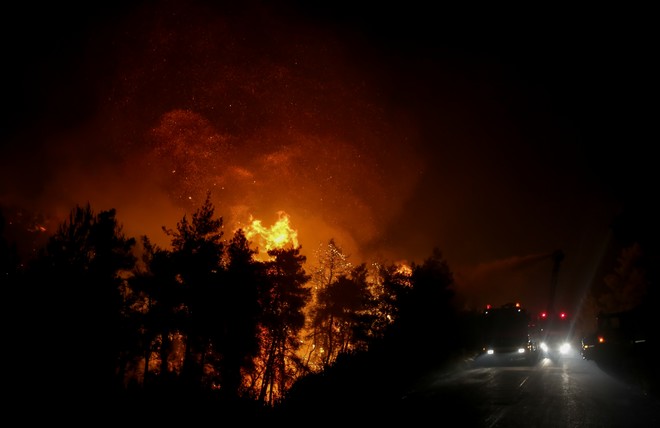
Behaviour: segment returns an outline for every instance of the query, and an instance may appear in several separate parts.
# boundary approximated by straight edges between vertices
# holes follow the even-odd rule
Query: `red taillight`
[[[603,343],[605,342],[605,338],[601,336],[599,336],[598,339],[598,343]]]

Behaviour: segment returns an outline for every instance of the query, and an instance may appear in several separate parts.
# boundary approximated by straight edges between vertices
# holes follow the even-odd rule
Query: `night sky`
[[[3,111],[0,135],[0,205],[11,222],[10,232],[35,239],[53,231],[75,205],[89,203],[96,212],[114,207],[127,236],[146,235],[161,246],[170,243],[160,227],[173,228],[183,215],[200,206],[208,190],[228,233],[259,218],[266,227],[286,213],[310,264],[317,248],[333,238],[354,263],[380,261],[422,262],[438,246],[454,272],[457,287],[470,306],[519,300],[539,308],[549,294],[553,251],[560,249],[566,253],[559,274],[558,304],[574,308],[593,281],[609,243],[611,222],[621,210],[639,202],[654,182],[656,130],[651,127],[655,73],[651,15],[640,10],[569,8],[488,9],[454,10],[426,2],[355,4],[348,2],[247,2],[119,1],[82,8],[69,4],[9,7],[3,11]]]

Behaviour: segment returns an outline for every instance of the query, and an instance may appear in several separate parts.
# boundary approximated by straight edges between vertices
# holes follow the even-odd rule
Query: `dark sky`
[[[14,223],[51,232],[76,204],[90,203],[96,211],[114,208],[128,236],[147,235],[160,245],[168,245],[160,226],[174,227],[184,214],[201,205],[207,190],[230,232],[255,217],[268,227],[286,212],[310,263],[314,263],[314,250],[332,237],[354,261],[421,261],[438,246],[455,274],[458,289],[475,305],[518,300],[542,307],[550,287],[553,251],[561,249],[565,254],[559,275],[558,304],[574,307],[594,277],[610,239],[610,224],[622,209],[648,192],[654,179],[656,130],[651,128],[655,81],[652,15],[642,10],[569,8],[449,9],[427,2],[355,4],[348,2],[221,2],[139,1],[111,2],[84,8],[59,2],[51,6],[16,6],[5,11],[2,35],[4,85],[0,169],[0,204]]]

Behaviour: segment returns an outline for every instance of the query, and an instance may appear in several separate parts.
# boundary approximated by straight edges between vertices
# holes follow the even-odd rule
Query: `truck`
[[[597,330],[582,339],[582,359],[594,361],[601,369],[630,381],[639,386],[646,392],[656,395],[660,394],[660,367],[657,363],[656,358],[660,333],[657,327],[657,318],[655,305],[645,302],[634,307],[617,311],[601,312],[597,315]]]
[[[540,351],[543,357],[545,357],[556,360],[564,356],[569,356],[573,354],[577,347],[574,332],[574,326],[573,319],[564,311],[543,311],[538,316],[536,324]]]
[[[549,254],[553,261],[549,293],[545,310],[538,314],[536,321],[537,336],[541,355],[545,358],[549,358],[555,360],[561,357],[572,355],[579,346],[574,336],[574,318],[569,315],[567,311],[557,309],[556,298],[556,294],[558,286],[558,278],[560,266],[565,256],[563,250],[556,250]]]
[[[583,358],[602,362],[609,361],[623,360],[632,358],[639,359],[648,359],[651,355],[651,343],[657,341],[657,334],[651,334],[655,331],[654,326],[654,317],[650,309],[644,305],[640,306],[630,309],[612,312],[600,312],[597,317],[597,330],[591,335],[582,339],[582,354]]]
[[[522,307],[520,303],[508,303],[498,307],[486,306],[479,318],[478,325],[478,333],[481,346],[475,361],[479,364],[513,364],[534,365],[539,359],[539,349],[537,343],[536,330],[532,318],[526,309]]]

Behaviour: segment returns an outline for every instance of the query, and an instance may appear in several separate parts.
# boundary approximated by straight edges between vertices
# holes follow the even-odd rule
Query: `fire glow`
[[[254,243],[259,251],[259,257],[266,257],[268,251],[279,248],[284,248],[290,245],[294,248],[298,247],[298,234],[297,230],[293,229],[290,224],[290,219],[287,213],[283,211],[278,211],[278,219],[272,226],[268,227],[263,226],[261,220],[255,219],[251,217],[250,223],[245,229],[246,238]]]

